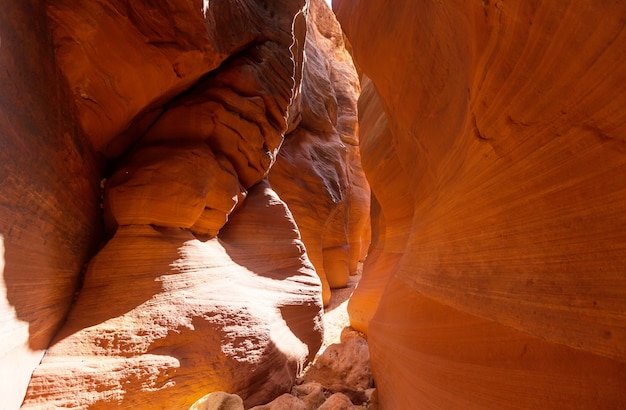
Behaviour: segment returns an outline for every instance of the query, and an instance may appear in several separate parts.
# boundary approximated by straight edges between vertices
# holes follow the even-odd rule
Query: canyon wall
[[[626,276],[623,269],[626,258],[626,55],[626,6],[616,3],[517,1],[402,1],[398,2],[335,0],[333,7],[351,44],[356,65],[367,77],[359,105],[363,166],[372,188],[373,248],[350,306],[352,325],[368,332],[374,372],[382,408],[619,408],[626,402]]]
[[[112,408],[186,408],[211,391],[224,390],[241,395],[247,407],[267,402],[290,389],[298,372],[314,357],[322,342],[322,281],[329,272],[330,286],[342,286],[364,255],[368,234],[368,187],[359,164],[356,105],[359,83],[336,21],[323,1],[165,1],[149,2],[56,0],[47,2],[11,2],[2,18],[0,51],[4,67],[2,89],[2,140],[0,232],[2,279],[1,367],[6,393],[5,408]],[[295,204],[293,214],[268,182],[268,174],[275,162],[287,163],[290,156],[308,157],[293,170],[282,168],[269,178],[288,197],[294,182],[314,180],[314,188],[300,190],[328,206],[316,214]],[[321,259],[309,258],[305,246]],[[316,220],[308,232],[307,217]],[[283,144],[287,152],[278,160]]]
[[[76,113],[68,102],[70,98],[57,67],[45,11],[38,2],[10,1],[4,4],[0,19],[0,156],[0,381],[1,409],[14,409],[20,406],[32,372],[42,358],[45,349],[61,324],[74,297],[81,271],[98,244],[102,229],[99,208],[99,181],[103,166],[88,143],[82,139],[76,123]]]
[[[358,143],[357,102],[360,91],[359,80],[350,55],[345,48],[342,32],[332,11],[321,1],[311,1],[305,48],[306,64],[302,79],[301,98],[294,104],[299,110],[299,116],[294,122],[294,130],[287,134],[269,178],[274,189],[288,203],[300,230],[310,258],[322,282],[324,303],[328,304],[331,295],[330,288],[340,288],[346,286],[350,274],[355,274],[359,263],[365,258],[370,239],[369,223],[370,189],[362,169]]]

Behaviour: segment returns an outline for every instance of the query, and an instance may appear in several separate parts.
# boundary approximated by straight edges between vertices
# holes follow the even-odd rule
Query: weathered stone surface
[[[256,406],[249,410],[308,410],[308,408],[304,402],[300,399],[290,394],[285,393],[275,399],[271,402],[267,404]]]
[[[90,264],[83,288],[64,326],[33,375],[23,408],[34,408],[43,404],[70,407],[90,406],[94,408],[118,407],[187,408],[208,391],[217,390],[236,392],[248,406],[266,402],[282,392],[290,391],[296,374],[321,345],[321,292],[319,280],[307,259],[293,222],[285,206],[266,184],[258,184],[251,191],[243,206],[232,218],[220,237],[204,242],[197,240],[189,231],[173,228],[155,228],[148,225],[120,226],[115,235]],[[263,237],[271,246],[261,247],[258,237]]]
[[[304,402],[308,410],[314,410],[318,408],[326,399],[323,386],[319,383],[315,382],[310,382],[299,385],[295,385],[292,389],[291,394],[300,399]]]
[[[191,228],[198,233],[215,236],[221,227],[226,223],[228,215],[232,212],[245,192],[231,164],[227,160],[218,161],[208,145],[199,143],[177,144],[150,146],[133,152],[125,165],[119,167],[107,184],[105,209],[107,213],[107,219],[114,224],[113,230],[119,225],[151,224],[157,226]]]
[[[208,391],[223,390],[241,394],[247,407],[269,400],[290,389],[298,372],[321,346],[321,284],[306,254],[290,211],[263,179],[273,164],[289,122],[290,105],[299,87],[304,47],[304,2],[275,3],[237,2],[208,3],[156,4],[149,11],[142,5],[118,4],[114,1],[85,4],[70,1],[49,3],[60,69],[76,98],[80,127],[102,156],[116,160],[104,191],[105,222],[112,238],[88,266],[83,288],[64,325],[31,380],[23,408],[47,406],[105,408],[115,407],[186,408]],[[174,77],[161,71],[170,64]],[[109,60],[101,51],[110,50]]]
[[[188,410],[244,410],[243,400],[237,395],[219,391],[217,392],[213,392],[206,395],[192,405]]]
[[[317,410],[351,410],[355,408],[351,401],[349,397],[344,394],[340,393],[333,393]]]
[[[306,61],[303,73],[300,99],[296,103],[300,108],[300,115],[294,122],[279,153],[276,163],[269,176],[272,186],[288,204],[294,215],[310,257],[322,281],[325,305],[330,301],[330,288],[346,287],[349,274],[355,274],[359,260],[363,260],[369,243],[369,188],[360,164],[357,129],[357,100],[360,89],[358,78],[350,56],[346,51],[341,30],[332,12],[322,0],[315,0],[310,3],[305,52]]]
[[[569,407],[563,400],[589,407],[614,407],[625,401],[626,325],[626,279],[622,268],[626,255],[626,152],[624,148],[626,72],[624,19],[626,7],[616,3],[514,1],[454,2],[388,2],[337,0],[333,4],[354,51],[357,66],[375,83],[388,124],[381,124],[377,143],[361,138],[363,163],[380,210],[374,226],[379,260],[365,267],[364,280],[373,267],[394,273],[368,326],[369,311],[357,319],[368,332],[382,409],[409,408],[423,400],[437,407]],[[470,322],[486,329],[483,333],[462,324]],[[397,249],[393,246],[395,238],[402,238]],[[402,176],[393,179],[391,169]],[[390,280],[385,271],[379,277]]]
[[[279,44],[288,49],[293,41],[292,28],[293,18],[304,3],[275,0],[263,4],[252,1],[212,2],[196,0],[171,2],[131,3],[119,0],[105,0],[86,3],[74,0],[48,2],[48,13],[51,18],[59,65],[75,96],[81,126],[95,147],[112,159],[120,155],[163,113],[165,106],[170,100],[190,87],[204,75],[214,70],[228,58],[239,53],[246,59],[248,49]],[[242,75],[240,85],[245,86],[245,75]]]
[[[0,139],[0,381],[0,408],[14,409],[20,406],[32,372],[42,358],[44,351],[63,320],[74,296],[81,271],[97,245],[101,233],[98,200],[98,185],[102,166],[88,143],[83,140],[64,85],[57,70],[47,19],[38,2],[3,1],[0,17]]]
[[[315,362],[307,371],[304,377],[304,381],[321,383],[326,389],[332,392],[361,391],[371,387],[373,382],[370,367],[370,356],[367,341],[360,337],[353,337],[341,343],[332,344],[317,358]]]

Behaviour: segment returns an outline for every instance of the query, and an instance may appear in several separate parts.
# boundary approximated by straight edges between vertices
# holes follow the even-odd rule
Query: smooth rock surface
[[[395,274],[411,231],[411,224],[406,222],[412,220],[414,212],[414,198],[406,170],[398,164],[393,144],[389,143],[392,136],[382,104],[375,87],[368,77],[364,76],[362,82],[362,92],[359,98],[359,114],[360,148],[362,153],[363,167],[377,176],[370,175],[370,183],[372,188],[371,213],[372,229],[371,244],[367,258],[364,263],[363,273],[357,289],[351,297],[348,306],[351,327],[367,334],[369,323],[378,306],[380,298],[390,277]]]
[[[78,286],[82,270],[98,245],[101,230],[98,187],[103,165],[76,126],[77,118],[72,108],[70,95],[57,69],[47,17],[38,2],[3,1],[0,17],[0,151],[0,381],[0,409],[15,409],[20,406],[33,370],[39,363],[49,342],[62,323]]]
[[[287,134],[269,178],[272,186],[289,206],[298,225],[311,260],[322,281],[325,306],[330,301],[330,288],[346,287],[349,274],[355,274],[358,262],[364,259],[370,239],[369,216],[370,197],[368,184],[362,169],[358,144],[357,101],[360,90],[358,77],[350,56],[345,47],[341,30],[332,12],[322,0],[312,0],[310,6],[305,50],[306,61],[303,73],[300,100],[294,103],[300,107],[300,117],[292,124],[295,128]]]
[[[351,44],[357,66],[374,83],[385,118],[373,107],[366,121],[376,121],[361,138],[363,165],[380,209],[374,211],[374,262],[365,265],[363,276],[390,283],[381,295],[368,285],[362,288],[372,295],[362,297],[380,303],[374,313],[355,301],[350,312],[359,312],[352,326],[368,331],[374,376],[379,382],[380,407],[387,409],[412,408],[417,402],[433,408],[507,407],[539,408],[578,406],[613,408],[626,401],[626,277],[622,271],[626,256],[626,110],[626,60],[623,51],[626,47],[626,6],[616,3],[512,1],[455,2],[400,2],[336,0],[333,7]],[[464,325],[467,321],[485,329],[483,333]]]
[[[229,391],[241,396],[247,406],[263,403],[283,392],[290,391],[296,375],[321,344],[321,292],[319,280],[308,260],[294,224],[284,204],[265,183],[253,188],[241,209],[234,215],[220,237],[204,242],[196,239],[186,230],[171,228],[155,228],[148,225],[120,226],[115,235],[90,264],[82,291],[63,327],[33,375],[23,408],[36,408],[43,405],[101,408],[112,407],[187,408],[208,391]],[[262,237],[272,246],[260,247],[258,237]]]

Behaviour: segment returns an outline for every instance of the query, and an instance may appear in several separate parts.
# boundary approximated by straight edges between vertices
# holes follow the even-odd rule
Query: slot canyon
[[[0,401],[0,409],[257,409],[625,409],[626,405],[626,2],[514,0],[333,0],[331,8],[324,0],[6,0],[0,15]],[[347,318],[340,342],[327,345],[330,318],[340,293]]]

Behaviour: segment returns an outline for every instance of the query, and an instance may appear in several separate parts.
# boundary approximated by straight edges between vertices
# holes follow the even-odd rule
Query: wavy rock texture
[[[89,264],[82,288],[64,323],[32,377],[23,407],[90,407],[186,408],[210,391],[222,390],[240,394],[246,406],[267,402],[290,389],[299,370],[314,357],[321,344],[322,293],[320,281],[309,259],[290,211],[264,180],[275,160],[286,130],[294,128],[301,106],[294,104],[300,91],[306,29],[306,2],[207,2],[160,2],[138,5],[114,1],[91,2],[53,1],[48,4],[58,65],[74,99],[82,139],[108,161],[111,171],[103,187],[104,222],[111,239]]]
[[[263,3],[243,0],[228,2],[191,0],[174,2],[158,1],[148,3],[106,0],[85,3],[77,0],[55,0],[48,3],[47,11],[50,18],[59,66],[73,93],[81,126],[90,142],[108,158],[115,158],[124,153],[167,108],[172,99],[184,92],[206,74],[217,68],[228,58],[238,55],[242,58],[260,59],[253,49],[267,47],[289,47],[293,40],[291,23],[305,1],[289,2],[278,0]],[[235,62],[231,65],[241,68],[249,67],[253,70],[239,80],[230,78],[243,89],[255,85],[245,80],[254,74],[254,68]],[[250,97],[263,96],[259,88]],[[203,123],[201,118],[188,127]]]
[[[364,153],[362,167],[376,173],[376,177],[370,176],[372,190],[371,213],[372,226],[371,245],[363,267],[363,274],[358,285],[358,291],[354,292],[349,301],[348,306],[351,327],[367,334],[370,320],[377,309],[379,301],[389,279],[395,272],[405,249],[411,230],[411,225],[405,222],[412,219],[414,211],[413,203],[415,197],[406,170],[397,163],[397,155],[390,141],[392,137],[383,107],[375,87],[368,77],[364,75],[362,92],[359,98],[359,127],[361,139],[360,149]]]
[[[363,277],[378,276],[389,282],[368,325],[370,311],[357,318],[368,331],[374,376],[378,383],[381,408],[391,409],[418,406],[429,408],[566,408],[572,405],[596,408],[616,408],[626,403],[626,277],[622,271],[626,256],[626,150],[625,146],[626,36],[626,6],[616,3],[516,1],[446,2],[362,2],[335,0],[335,10],[352,45],[356,63],[375,85],[388,124],[374,106],[367,134],[361,136],[363,162],[376,200],[374,231],[376,260],[366,264]],[[366,91],[362,107],[376,98]]]
[[[0,15],[0,152],[0,381],[0,408],[14,409],[19,407],[33,370],[41,360],[45,349],[63,321],[72,300],[83,266],[91,256],[101,234],[98,198],[98,186],[102,165],[75,125],[77,119],[67,103],[69,96],[58,73],[45,13],[32,2],[10,0],[4,3]]]
[[[48,350],[44,359],[33,375],[23,408],[38,408],[42,406],[105,408],[116,407],[165,408],[187,408],[208,392],[221,390],[239,394],[248,406],[266,402],[291,388],[296,374],[321,346],[321,297],[319,280],[308,260],[289,211],[265,182],[253,188],[241,209],[235,214],[219,238],[201,242],[188,231],[174,228],[157,228],[147,225],[122,226],[90,264],[83,288],[64,326]],[[258,245],[260,236],[274,246],[264,248]]]
[[[292,125],[296,128],[287,134],[269,178],[272,186],[289,205],[300,230],[310,258],[322,280],[324,303],[328,304],[330,297],[330,288],[346,287],[349,274],[356,273],[358,262],[364,259],[370,239],[369,222],[370,190],[362,169],[358,145],[357,102],[360,89],[358,78],[351,57],[345,48],[342,32],[332,12],[322,0],[315,0],[310,2],[310,16],[308,20],[305,48],[306,64],[303,73],[301,94],[295,105],[299,107],[299,115]]]

